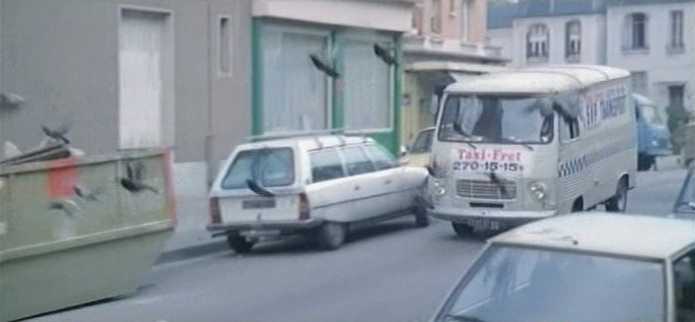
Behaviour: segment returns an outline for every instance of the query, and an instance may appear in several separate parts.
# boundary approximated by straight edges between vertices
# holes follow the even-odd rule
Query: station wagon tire
[[[638,156],[638,171],[646,171],[650,170],[653,166],[655,162],[655,157],[651,156],[647,156],[642,155]]]
[[[605,206],[607,211],[611,212],[615,212],[622,213],[626,211],[627,202],[628,194],[628,188],[627,183],[625,179],[621,179],[617,186],[616,193],[613,197],[606,202]]]
[[[460,223],[452,222],[452,227],[456,234],[460,237],[470,237],[474,235],[474,231],[473,227],[469,225],[464,223]]]
[[[421,207],[416,207],[414,210],[415,222],[417,227],[423,228],[429,226],[430,222],[430,220],[425,209]]]
[[[317,234],[317,240],[321,248],[328,250],[334,250],[339,248],[345,242],[347,234],[347,227],[344,223],[331,222],[327,222],[320,227]]]
[[[227,235],[227,242],[230,248],[234,250],[236,253],[241,254],[249,253],[254,245],[254,243],[246,240],[245,238],[235,233],[231,233]]]

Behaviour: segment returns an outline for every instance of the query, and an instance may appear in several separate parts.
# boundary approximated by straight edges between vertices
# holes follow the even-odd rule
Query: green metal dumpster
[[[139,150],[106,155],[31,163],[0,168],[0,322],[8,321],[65,308],[102,299],[134,293],[144,274],[149,271],[162,250],[175,225],[175,211],[170,170],[169,153],[161,150]]]

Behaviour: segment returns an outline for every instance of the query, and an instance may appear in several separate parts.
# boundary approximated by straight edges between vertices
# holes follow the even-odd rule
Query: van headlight
[[[545,199],[547,195],[546,190],[546,185],[540,182],[533,182],[529,185],[529,189],[531,193],[531,194],[536,200],[541,201]]]
[[[432,181],[433,185],[433,191],[435,195],[436,196],[440,197],[445,195],[446,193],[446,188],[445,188],[443,183],[436,179]]]

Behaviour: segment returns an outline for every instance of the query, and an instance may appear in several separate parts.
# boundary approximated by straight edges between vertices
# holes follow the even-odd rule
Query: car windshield
[[[227,189],[239,189],[247,187],[247,180],[252,180],[264,187],[275,187],[291,185],[294,181],[294,165],[292,149],[288,148],[274,148],[272,149],[260,149],[243,151],[238,154],[228,171],[222,182],[222,188]]]
[[[410,153],[430,153],[433,139],[434,129],[430,130],[426,130],[419,133],[414,142],[411,149]]]
[[[456,141],[490,143],[507,143],[542,144],[551,142],[553,138],[553,113],[545,113],[547,104],[542,98],[530,97],[469,96],[452,95],[448,97],[445,103],[442,118],[440,124],[439,139],[443,141]]]
[[[640,105],[640,114],[642,118],[647,124],[655,126],[666,126],[666,117],[662,115],[662,113],[656,106],[650,105]]]
[[[492,246],[457,288],[436,321],[532,322],[555,321],[588,322],[665,321],[664,272],[660,263],[588,254],[506,246]]]

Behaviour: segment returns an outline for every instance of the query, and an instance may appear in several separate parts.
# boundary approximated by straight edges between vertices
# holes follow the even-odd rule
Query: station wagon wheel
[[[237,254],[244,254],[250,252],[251,248],[253,247],[254,243],[246,240],[245,238],[241,236],[236,233],[231,233],[227,235],[227,242],[230,248],[234,250]]]
[[[321,248],[329,250],[334,250],[338,248],[345,242],[347,233],[347,227],[344,223],[331,222],[327,222],[320,227],[318,233],[318,242]]]
[[[606,202],[605,206],[607,211],[612,212],[619,212],[621,213],[626,211],[628,194],[628,187],[627,182],[625,178],[620,180],[620,181],[616,190],[616,194],[610,199]]]

